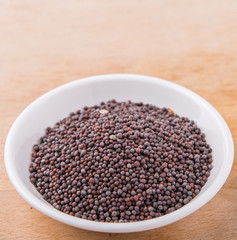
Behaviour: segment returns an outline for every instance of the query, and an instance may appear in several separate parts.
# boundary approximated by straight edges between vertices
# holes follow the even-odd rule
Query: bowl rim
[[[155,77],[145,75],[131,74],[106,74],[102,75],[98,75],[82,78],[62,85],[55,88],[40,96],[25,108],[16,119],[12,125],[8,133],[5,144],[4,153],[5,166],[9,179],[19,194],[31,205],[38,210],[46,215],[59,221],[75,227],[101,232],[119,233],[132,232],[138,232],[160,227],[170,224],[187,216],[199,209],[214,197],[224,184],[230,173],[233,164],[234,156],[234,145],[232,136],[228,125],[220,114],[212,105],[199,95],[188,89],[175,83]],[[11,142],[14,137],[14,133],[17,128],[18,124],[23,116],[38,104],[41,100],[49,98],[53,95],[79,84],[86,84],[106,80],[112,81],[113,80],[118,80],[118,77],[121,81],[128,80],[154,83],[156,84],[165,86],[176,90],[200,103],[215,115],[216,118],[219,122],[225,133],[225,146],[227,150],[225,158],[228,159],[214,183],[209,187],[203,195],[199,197],[198,201],[194,202],[192,201],[178,210],[160,217],[136,222],[122,223],[116,223],[98,222],[74,217],[59,211],[46,204],[33,195],[24,185],[22,186],[17,175],[11,159]]]

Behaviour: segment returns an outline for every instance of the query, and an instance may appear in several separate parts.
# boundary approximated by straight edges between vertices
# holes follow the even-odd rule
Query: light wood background
[[[235,143],[237,142],[237,0],[231,0],[111,0],[51,0],[47,1],[39,0],[0,0],[0,148],[0,239],[55,239],[104,240],[113,239],[117,240],[192,239],[237,239],[237,164],[236,159],[231,173],[226,183],[219,193],[207,204],[198,211],[182,220],[165,227],[146,232],[126,234],[107,234],[92,232],[71,227],[58,222],[33,209],[16,193],[7,176],[3,160],[4,143],[9,129],[14,120],[25,107],[42,94],[64,83],[83,77],[97,74],[114,73],[134,73],[150,75],[160,77],[182,85],[198,93],[211,103],[220,112],[227,122],[232,132]]]

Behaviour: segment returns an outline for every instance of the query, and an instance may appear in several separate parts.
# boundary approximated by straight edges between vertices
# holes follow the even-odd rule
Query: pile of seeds
[[[55,208],[65,213],[84,219],[107,222],[125,222],[145,220],[164,215],[182,207],[194,198],[200,191],[208,179],[212,165],[212,150],[205,140],[205,136],[195,124],[187,118],[176,115],[172,110],[142,103],[124,102],[118,102],[112,100],[92,107],[87,107],[56,123],[53,128],[47,128],[45,134],[40,140],[39,144],[34,145],[30,167],[30,180],[43,197],[47,201]]]

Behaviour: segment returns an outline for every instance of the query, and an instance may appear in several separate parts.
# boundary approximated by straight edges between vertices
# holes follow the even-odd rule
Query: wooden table
[[[4,166],[3,155],[4,143],[9,129],[14,120],[25,107],[42,94],[64,83],[86,76],[109,73],[135,73],[155,76],[166,79],[184,86],[198,93],[211,103],[222,115],[229,125],[235,142],[237,142],[237,9],[237,0],[181,0],[177,1],[167,0],[123,0],[119,1],[103,0],[98,1],[94,0],[52,0],[48,1],[36,0],[7,1],[1,0],[0,5],[0,137],[1,148],[0,169],[0,239],[85,239],[89,240],[126,239],[136,240],[171,239],[237,239],[237,164],[236,159],[231,173],[226,183],[219,193],[207,204],[198,211],[182,220],[165,227],[146,232],[126,234],[107,234],[92,232],[71,227],[58,222],[42,214],[30,206],[18,195],[8,179]]]

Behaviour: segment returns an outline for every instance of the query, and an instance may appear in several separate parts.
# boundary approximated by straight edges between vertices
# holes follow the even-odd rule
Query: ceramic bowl
[[[218,192],[225,182],[230,172],[232,166],[234,154],[234,149],[233,140],[229,129],[226,123],[214,107],[201,97],[193,92],[183,87],[165,80],[147,76],[128,74],[112,74],[110,75],[102,75],[90,77],[74,81],[56,88],[38,98],[25,109],[14,122],[8,134],[5,146],[5,163],[8,175],[12,183],[20,195],[32,206],[48,216],[66,224],[89,230],[114,233],[135,232],[147,230],[164,226],[185,217],[194,212],[208,202]],[[30,164],[32,147],[44,133],[46,127],[52,126],[59,120],[67,116],[71,112],[75,111],[85,106],[91,106],[111,99],[115,99],[119,101],[128,100],[153,104],[159,107],[167,107],[172,109],[176,113],[194,120],[205,134],[207,141],[213,149],[213,168],[210,176],[207,182],[198,195],[186,205],[179,209],[173,212],[163,216],[149,220],[127,223],[110,223],[90,221],[71,216],[57,210],[45,201],[30,182],[28,169]]]

